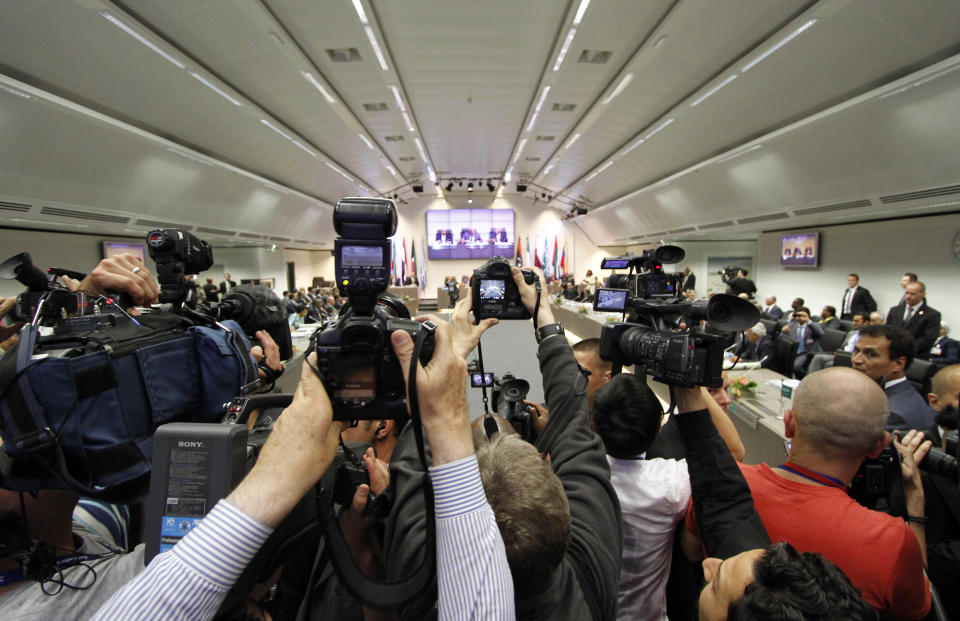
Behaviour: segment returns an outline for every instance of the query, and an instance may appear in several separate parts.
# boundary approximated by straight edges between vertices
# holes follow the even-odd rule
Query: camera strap
[[[332,501],[324,494],[317,494],[317,512],[334,567],[341,580],[353,596],[368,606],[381,609],[396,609],[415,600],[436,582],[436,535],[434,502],[432,483],[428,469],[416,387],[416,379],[419,357],[428,335],[432,337],[437,327],[432,321],[425,321],[415,340],[408,381],[408,404],[419,457],[423,470],[421,485],[425,511],[425,535],[424,556],[418,568],[405,579],[398,581],[385,581],[368,577],[356,566],[350,549],[344,538],[335,515]],[[318,370],[311,365],[311,369],[324,381]]]

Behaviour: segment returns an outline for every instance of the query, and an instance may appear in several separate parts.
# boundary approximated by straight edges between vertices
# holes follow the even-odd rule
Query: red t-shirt
[[[838,566],[862,593],[865,600],[876,609],[911,619],[923,618],[931,606],[929,584],[924,574],[920,546],[911,528],[903,520],[863,507],[838,488],[801,483],[778,476],[767,464],[739,465],[751,490],[755,507],[773,543],[788,542],[801,552],[818,552]],[[691,509],[686,516],[686,528],[692,532],[697,533],[696,519]]]

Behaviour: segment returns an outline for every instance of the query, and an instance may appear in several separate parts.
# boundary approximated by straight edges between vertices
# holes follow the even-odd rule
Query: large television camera
[[[477,360],[467,366],[472,387],[491,388],[492,410],[510,423],[521,437],[532,443],[536,440],[533,426],[531,413],[524,401],[530,389],[530,384],[525,380],[515,377],[509,371],[499,379],[494,373],[481,371]]]
[[[497,256],[490,259],[483,265],[474,271],[470,280],[473,299],[473,313],[478,320],[487,318],[508,319],[529,319],[531,316],[522,303],[520,297],[519,288],[513,280],[510,263],[506,258]],[[536,274],[530,270],[521,270],[527,284],[535,284],[537,280]]]
[[[406,330],[416,341],[420,331],[427,330],[420,354],[420,361],[426,366],[433,352],[432,326],[411,320],[405,306],[397,299],[384,294],[388,284],[391,258],[391,246],[388,240],[396,231],[397,217],[395,203],[390,199],[344,198],[335,206],[333,217],[337,235],[334,248],[336,281],[341,293],[349,299],[336,320],[326,324],[311,337],[310,349],[317,351],[317,364],[333,406],[334,419],[341,420],[382,419],[405,419],[407,414],[405,388],[401,369],[390,342],[390,335],[397,330]]]
[[[601,358],[613,362],[617,368],[623,365],[636,365],[636,371],[651,375],[656,380],[669,385],[718,387],[722,385],[722,361],[727,339],[724,334],[749,328],[759,320],[759,311],[749,302],[730,295],[718,294],[705,301],[689,301],[680,297],[679,274],[663,274],[662,264],[680,262],[686,254],[680,247],[663,246],[640,255],[630,255],[604,259],[601,267],[607,269],[630,269],[629,273],[613,281],[623,287],[598,289],[593,310],[623,312],[627,321],[606,323],[601,330],[599,353]],[[702,320],[708,321],[709,332],[698,326]],[[635,269],[646,270],[638,274],[633,273]]]

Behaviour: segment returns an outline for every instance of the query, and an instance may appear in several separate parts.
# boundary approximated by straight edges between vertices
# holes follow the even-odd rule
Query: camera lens
[[[502,387],[502,399],[513,402],[522,400],[527,394],[529,390],[529,383],[524,380],[518,379],[514,379],[503,382]]]
[[[954,481],[957,481],[960,470],[957,459],[941,449],[933,446],[920,464],[921,468],[928,472],[941,475]]]

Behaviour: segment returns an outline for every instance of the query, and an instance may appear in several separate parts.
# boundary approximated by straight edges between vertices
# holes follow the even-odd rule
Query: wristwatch
[[[535,331],[537,343],[541,343],[546,338],[555,335],[564,335],[564,331],[563,326],[559,323],[552,323],[540,327]]]

